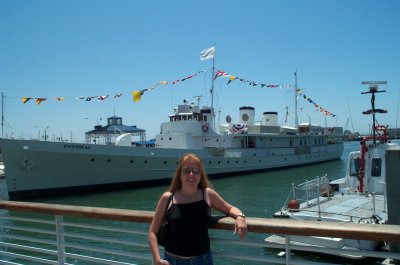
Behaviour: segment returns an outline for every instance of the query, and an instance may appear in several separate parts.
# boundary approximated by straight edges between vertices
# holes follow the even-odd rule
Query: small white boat
[[[345,177],[334,181],[329,181],[328,176],[317,178],[298,185],[292,185],[291,192],[285,205],[272,216],[279,218],[289,218],[303,220],[317,220],[323,222],[346,222],[380,224],[386,223],[388,218],[386,196],[386,181],[385,154],[388,149],[400,149],[399,143],[392,143],[388,140],[387,127],[375,124],[375,113],[379,113],[374,106],[374,93],[379,92],[374,85],[368,93],[372,93],[372,110],[364,113],[373,115],[373,126],[374,130],[371,136],[365,136],[361,142],[361,151],[350,152]],[[310,246],[335,249],[376,250],[385,242],[346,239],[342,238],[291,236],[292,245]],[[279,235],[272,235],[267,237],[265,241],[284,248],[285,238]],[[357,259],[363,257],[347,255],[343,257]],[[314,248],[317,253],[318,248]]]

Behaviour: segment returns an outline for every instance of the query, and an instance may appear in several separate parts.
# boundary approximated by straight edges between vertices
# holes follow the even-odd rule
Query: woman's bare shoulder
[[[165,200],[169,199],[172,194],[170,191],[167,191],[163,193],[161,197],[161,200]]]
[[[217,194],[217,193],[213,188],[207,187],[206,189],[206,193],[209,194]]]

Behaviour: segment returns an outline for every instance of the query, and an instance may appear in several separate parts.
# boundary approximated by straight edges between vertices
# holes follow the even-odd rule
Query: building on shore
[[[146,142],[146,133],[144,129],[137,128],[136,124],[132,126],[122,125],[122,117],[112,116],[107,119],[107,125],[103,126],[98,124],[94,126],[94,130],[89,131],[85,133],[85,137],[86,143],[103,144],[114,144],[117,137],[123,134],[129,133],[133,136],[139,137],[139,142]]]
[[[388,128],[388,135],[389,139],[400,139],[400,128]]]

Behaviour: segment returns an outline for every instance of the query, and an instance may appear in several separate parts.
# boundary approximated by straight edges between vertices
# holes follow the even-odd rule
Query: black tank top
[[[210,250],[210,241],[208,233],[208,227],[210,223],[211,215],[211,208],[204,199],[204,189],[203,192],[203,199],[196,202],[184,204],[172,204],[168,210],[166,216],[168,222],[167,237],[167,241],[165,245],[165,250],[173,254],[181,256],[195,256],[204,254]]]

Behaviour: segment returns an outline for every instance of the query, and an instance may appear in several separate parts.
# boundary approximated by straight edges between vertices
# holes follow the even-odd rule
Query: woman
[[[238,233],[242,241],[247,233],[247,228],[245,217],[239,209],[231,205],[221,198],[219,194],[210,187],[204,167],[200,158],[193,154],[186,154],[180,159],[170,186],[167,192],[162,195],[156,207],[155,214],[149,229],[149,244],[153,257],[153,264],[158,265],[181,265],[179,264],[213,265],[213,260],[210,251],[210,240],[208,234],[208,228],[211,216],[211,208],[219,211],[235,219],[236,219],[234,233]],[[168,234],[165,246],[165,252],[164,259],[161,259],[156,236],[158,232],[166,210],[167,208]],[[172,194],[172,201],[169,200]],[[169,205],[166,204],[170,201]]]

